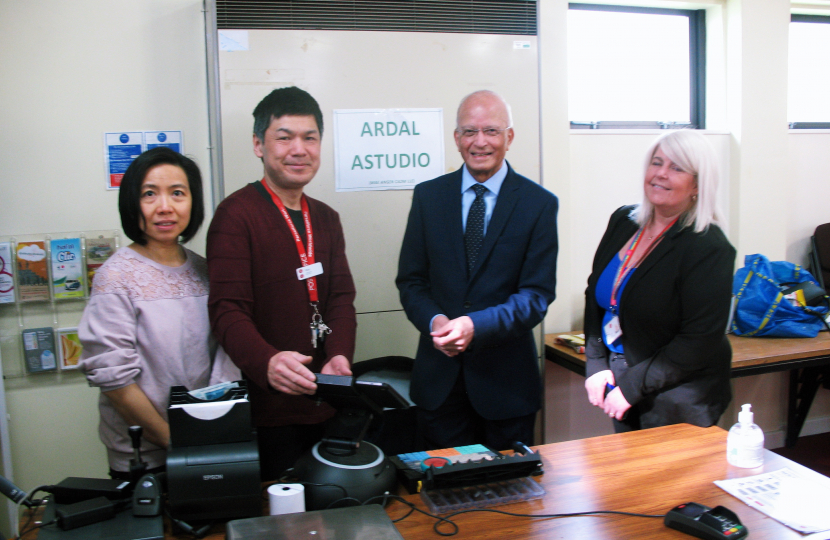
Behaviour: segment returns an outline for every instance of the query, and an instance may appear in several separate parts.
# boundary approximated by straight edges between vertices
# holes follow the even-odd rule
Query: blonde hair
[[[708,140],[696,130],[675,130],[659,137],[649,148],[646,155],[645,170],[647,171],[658,148],[673,162],[687,172],[695,176],[698,190],[697,197],[681,217],[681,227],[694,226],[694,232],[703,232],[711,223],[725,229],[725,221],[717,200],[719,181],[719,172],[714,150]],[[652,217],[654,210],[653,206],[644,194],[642,204],[632,212],[632,216],[640,226],[645,226]]]

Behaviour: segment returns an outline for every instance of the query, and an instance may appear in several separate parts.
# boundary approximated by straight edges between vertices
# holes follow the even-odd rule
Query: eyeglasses
[[[487,138],[495,138],[508,129],[511,129],[511,127],[500,129],[494,128],[489,128],[478,129],[466,128],[459,128],[455,131],[463,138],[467,139],[471,139],[477,136],[480,131]]]

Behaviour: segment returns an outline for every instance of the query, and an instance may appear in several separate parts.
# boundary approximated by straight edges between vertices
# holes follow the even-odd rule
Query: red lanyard
[[[628,266],[644,231],[644,227],[641,227],[638,231],[621,264],[617,271],[611,293],[610,304],[612,311],[616,311],[617,301],[616,297],[620,285],[630,269]],[[640,260],[644,260],[651,252],[662,237],[676,222],[678,218],[670,222],[663,230],[650,244]]]
[[[298,253],[303,266],[309,266],[315,263],[314,249],[312,228],[308,206],[305,196],[301,197],[301,208],[306,230],[308,249],[307,253],[305,247],[295,226],[282,201],[271,189],[264,178],[261,182],[282,214],[294,238]],[[310,301],[314,303],[318,302],[318,292],[316,284],[316,277],[310,277],[305,280],[307,285]]]

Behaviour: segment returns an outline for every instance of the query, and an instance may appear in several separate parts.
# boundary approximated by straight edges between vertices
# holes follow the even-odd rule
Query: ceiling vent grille
[[[460,33],[527,35],[537,35],[536,1],[512,0],[267,0],[216,0],[217,20],[218,29],[302,29]]]

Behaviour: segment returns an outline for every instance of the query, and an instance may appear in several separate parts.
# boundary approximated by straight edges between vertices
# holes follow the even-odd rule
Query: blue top
[[[602,335],[604,343],[611,351],[619,354],[623,354],[623,346],[621,337],[612,343],[609,343],[606,334],[605,327],[612,319],[616,315],[611,310],[611,295],[613,288],[615,278],[618,270],[622,262],[618,255],[613,257],[602,273],[597,283],[595,291],[595,295],[598,305],[605,310],[602,323]],[[624,289],[628,281],[636,268],[631,268],[622,281],[617,292],[617,302],[616,313],[619,313],[620,301]]]

